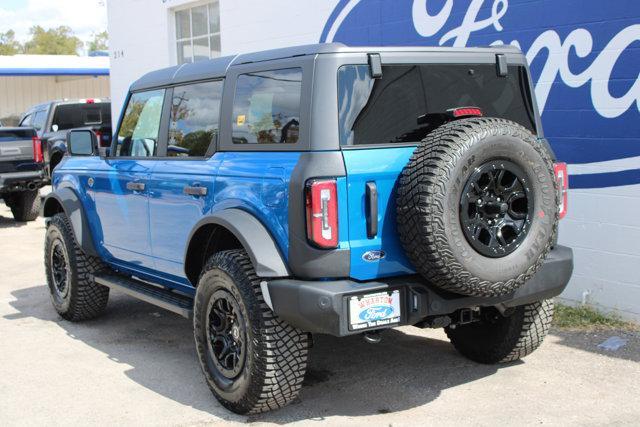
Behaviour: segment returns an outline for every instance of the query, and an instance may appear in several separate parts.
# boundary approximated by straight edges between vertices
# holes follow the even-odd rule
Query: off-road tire
[[[464,356],[474,361],[485,364],[505,363],[518,360],[530,354],[538,348],[548,333],[553,318],[554,306],[553,300],[549,299],[517,307],[514,313],[504,318],[497,310],[492,308],[486,309],[489,313],[483,313],[483,319],[478,322],[446,328],[446,333],[454,347]]]
[[[552,245],[557,231],[558,211],[558,193],[550,154],[531,132],[519,125],[504,119],[486,118],[472,118],[451,122],[440,127],[423,140],[414,152],[400,177],[397,190],[397,230],[404,250],[417,271],[433,285],[443,290],[465,295],[487,297],[509,294],[522,285],[540,268]],[[526,237],[514,252],[502,257],[487,257],[476,251],[465,238],[460,219],[460,200],[466,182],[479,165],[495,159],[504,159],[517,164],[526,173],[532,188],[534,212]]]
[[[216,253],[209,259],[200,275],[194,305],[194,333],[198,357],[209,388],[220,403],[228,409],[239,414],[261,413],[283,407],[295,399],[302,385],[307,365],[307,358],[310,345],[309,335],[279,320],[266,303],[261,292],[260,283],[249,258],[244,250],[229,250]],[[210,339],[207,334],[208,308],[215,291],[229,292],[237,302],[244,321],[246,333],[243,370],[234,378],[228,381],[216,367]]]
[[[8,204],[11,209],[13,216],[16,221],[23,222],[33,221],[38,217],[41,206],[41,200],[39,190],[27,190],[11,194],[7,200],[11,200]]]
[[[45,270],[47,282],[50,292],[52,304],[61,317],[70,321],[80,321],[95,318],[103,313],[107,305],[110,289],[94,282],[94,275],[108,268],[98,258],[85,254],[77,244],[75,240],[70,222],[64,213],[58,213],[52,217],[48,225],[45,238]],[[68,291],[63,295],[56,290],[52,269],[52,250],[57,241],[61,242],[66,253],[68,276]]]

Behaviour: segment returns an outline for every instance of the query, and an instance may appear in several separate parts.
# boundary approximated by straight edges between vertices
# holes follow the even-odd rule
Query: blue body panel
[[[67,157],[55,171],[53,183],[54,189],[65,185],[73,188],[80,195],[100,257],[115,268],[144,279],[189,293],[194,291],[184,272],[184,257],[190,234],[200,219],[218,210],[236,208],[249,212],[257,218],[271,234],[285,259],[288,255],[288,189],[290,176],[301,154],[296,152],[220,152],[207,159],[156,159],[146,160],[128,159],[118,160],[95,157]],[[184,186],[202,186],[207,188],[207,194],[200,197],[184,194]],[[132,191],[125,188],[128,181],[141,181],[147,187],[142,191]],[[347,236],[345,214],[343,235]],[[89,178],[93,178],[93,186],[88,185]]]
[[[98,157],[67,157],[54,174],[54,187],[71,186],[81,197],[99,255],[113,267],[147,280],[190,293],[194,291],[184,272],[184,258],[190,234],[200,219],[219,210],[237,208],[254,215],[271,234],[285,260],[289,257],[288,201],[290,177],[300,157],[300,152],[218,152],[208,159],[152,159],[148,160],[126,159],[102,159]],[[366,280],[414,272],[397,238],[395,210],[395,187],[397,179],[415,147],[379,148],[342,151],[347,175],[337,179],[339,214],[339,248],[351,250],[350,275],[353,279]],[[367,237],[365,206],[365,184],[374,181],[379,193],[379,234],[371,239]],[[194,196],[183,193],[186,186],[201,186],[208,189],[205,196]],[[381,260],[365,260],[362,255],[371,251],[383,251],[385,255]],[[126,188],[126,182],[137,181],[145,184],[145,190],[133,191]],[[93,185],[88,185],[89,178],[93,178]]]
[[[394,148],[379,148],[352,150],[344,150],[343,155],[347,174],[349,239],[351,250],[351,277],[360,280],[365,280],[414,272],[409,261],[406,257],[397,236],[396,225],[395,185],[399,175],[413,153],[415,146]],[[367,182],[375,182],[378,192],[378,234],[373,238],[367,237],[365,203],[365,187]],[[382,250],[385,255],[381,260],[366,261],[363,257],[366,252]]]

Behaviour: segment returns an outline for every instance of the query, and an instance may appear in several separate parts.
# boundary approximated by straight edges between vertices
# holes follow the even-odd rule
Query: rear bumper
[[[320,281],[307,281],[291,279],[278,279],[267,282],[268,298],[275,313],[286,322],[307,332],[344,336],[363,332],[360,330],[349,330],[348,298],[352,296],[400,289],[402,311],[400,325],[415,325],[431,316],[446,315],[465,308],[502,305],[505,309],[557,296],[565,289],[573,270],[573,255],[570,247],[556,246],[549,254],[542,267],[531,280],[511,294],[499,297],[471,297],[446,294],[433,289],[423,283],[418,276],[399,277],[380,281],[358,282],[350,280]]]
[[[43,170],[38,170],[34,171],[14,172],[0,173],[0,192],[5,192],[22,191],[28,189],[33,189],[40,188],[44,183],[44,179],[45,179]]]

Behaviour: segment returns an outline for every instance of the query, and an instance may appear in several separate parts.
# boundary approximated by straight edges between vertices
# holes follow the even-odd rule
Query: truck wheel
[[[553,318],[554,306],[553,300],[545,300],[517,307],[514,313],[504,318],[495,308],[482,309],[480,321],[455,327],[447,327],[445,330],[454,347],[464,356],[476,362],[487,364],[503,363],[517,360],[530,354],[539,347],[547,334]]]
[[[11,200],[10,207],[15,220],[21,222],[34,221],[39,215],[41,204],[41,200],[39,190],[28,190],[14,193],[10,197]]]
[[[507,120],[490,118],[474,118],[456,121],[443,125],[423,140],[402,172],[397,191],[397,219],[399,238],[409,258],[418,272],[435,286],[447,291],[471,296],[488,297],[509,294],[527,281],[540,268],[556,236],[558,216],[557,186],[549,153],[533,134],[523,127]]]
[[[239,414],[260,413],[286,406],[296,397],[302,385],[306,369],[309,344],[308,335],[278,319],[265,302],[261,293],[260,282],[246,253],[242,250],[229,250],[216,253],[208,261],[199,279],[194,305],[194,333],[198,357],[208,385],[215,397],[228,409]]]
[[[109,295],[109,288],[96,284],[93,279],[94,275],[107,267],[97,258],[87,255],[76,244],[69,221],[64,213],[58,213],[52,217],[47,228],[45,240],[45,272],[52,302],[55,309],[64,319],[71,321],[79,321],[94,318],[102,314],[106,307]]]

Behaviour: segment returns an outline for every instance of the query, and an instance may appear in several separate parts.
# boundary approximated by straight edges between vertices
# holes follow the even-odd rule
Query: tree
[[[33,26],[30,30],[31,40],[27,41],[24,46],[25,53],[30,54],[74,55],[83,45],[82,41],[76,37],[70,27],[66,26],[59,26],[58,28],[46,30],[39,26]]]
[[[93,39],[88,42],[88,51],[101,51],[108,50],[108,34],[105,30],[101,32],[93,35]]]
[[[15,34],[13,30],[9,30],[4,33],[0,32],[0,55],[14,55],[20,52],[22,47],[21,47],[20,43],[15,40]]]

